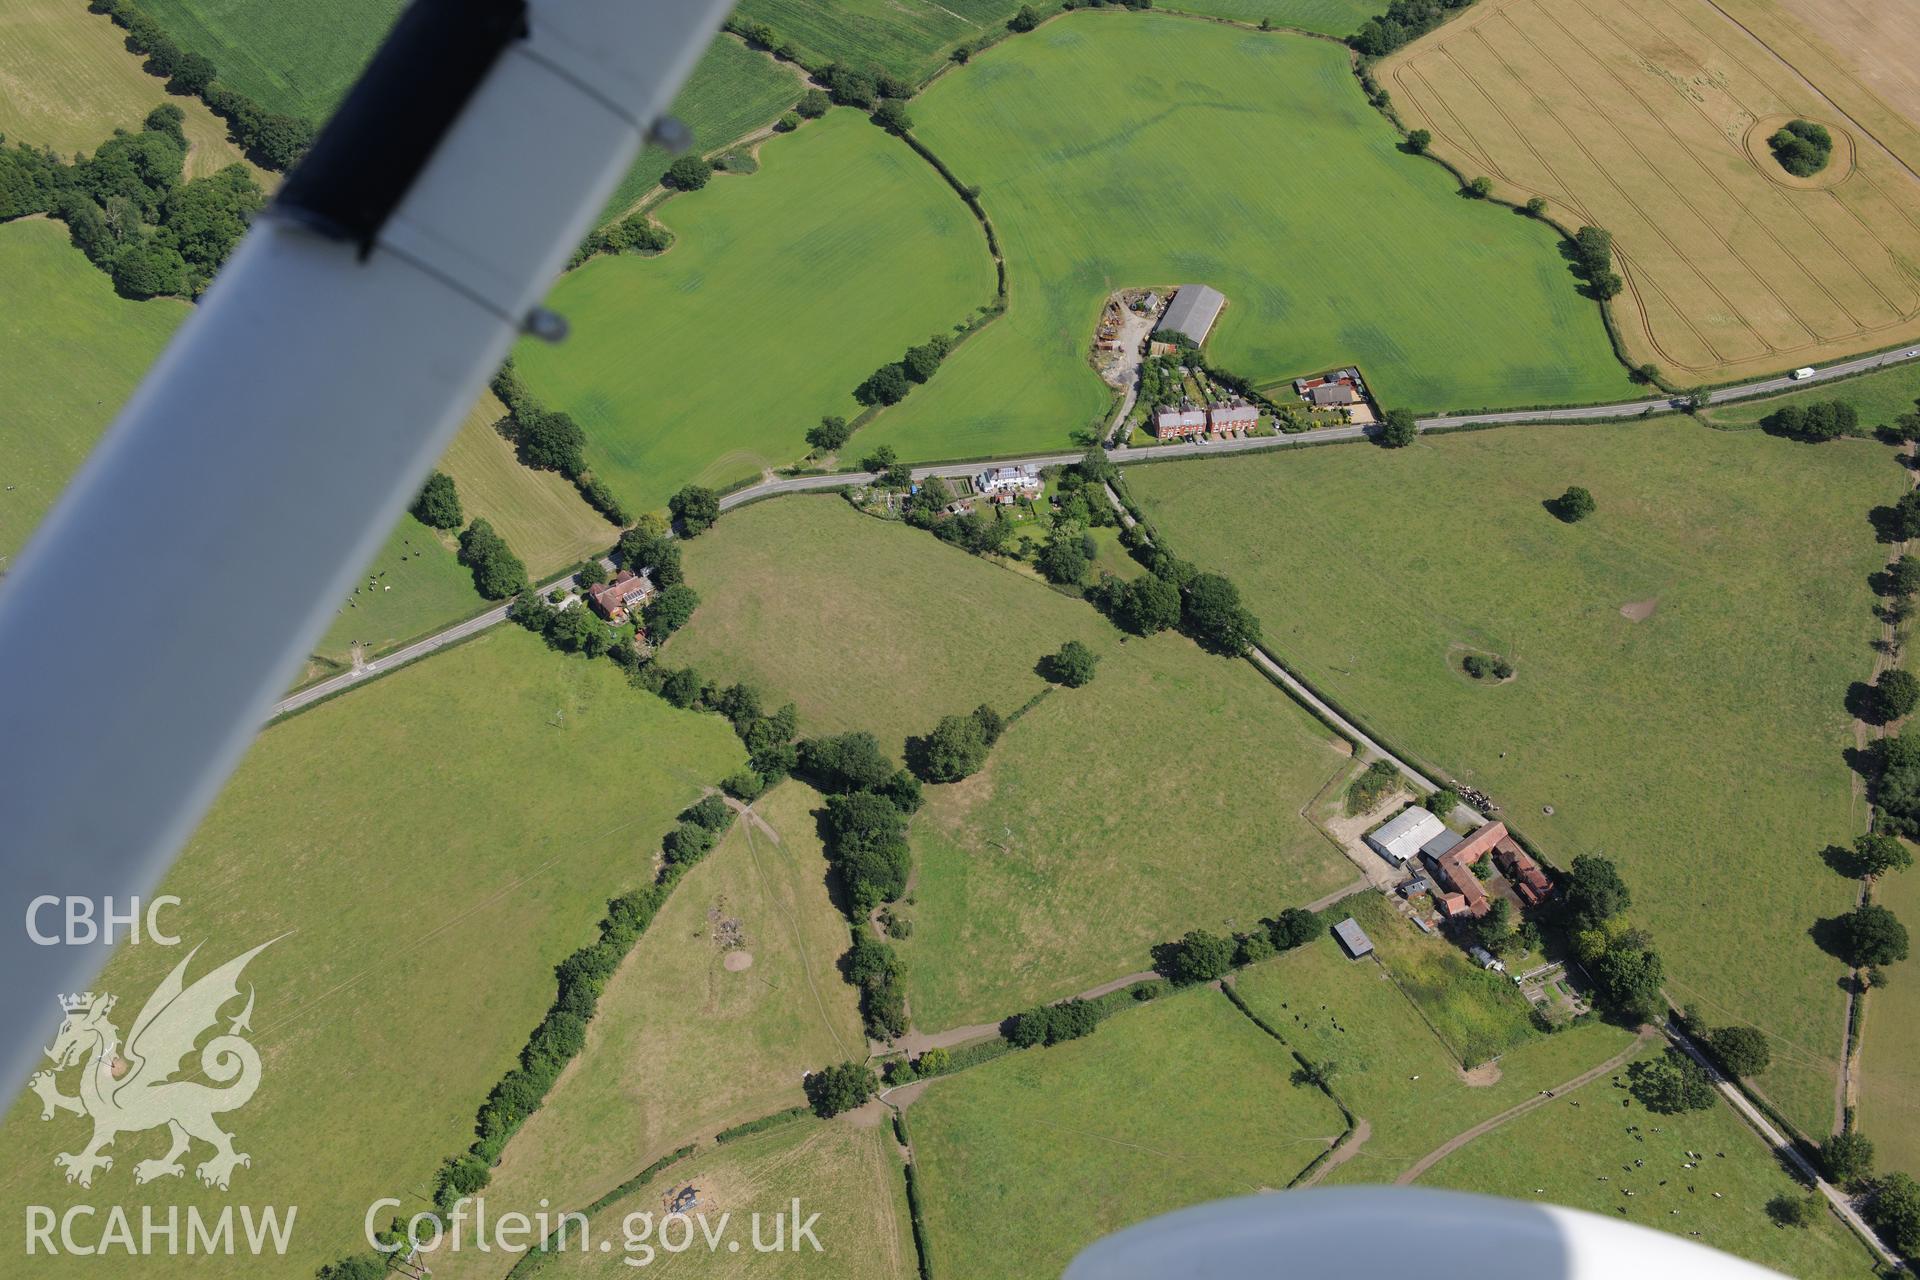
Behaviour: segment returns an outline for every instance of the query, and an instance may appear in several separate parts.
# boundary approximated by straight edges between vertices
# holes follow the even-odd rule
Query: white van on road
[[[1816,371],[1813,367],[1803,367],[1793,371],[1790,376],[1794,380],[1804,380],[1813,377]]]

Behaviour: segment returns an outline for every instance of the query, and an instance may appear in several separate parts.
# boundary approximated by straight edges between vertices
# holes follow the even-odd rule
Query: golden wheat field
[[[1831,57],[1814,57],[1791,19],[1769,10],[1778,50],[1709,0],[1483,0],[1461,17],[1383,62],[1379,73],[1407,127],[1431,130],[1433,152],[1469,176],[1487,175],[1506,200],[1546,199],[1550,216],[1569,229],[1592,224],[1611,231],[1625,291],[1614,303],[1617,328],[1632,363],[1653,362],[1675,383],[1708,383],[1799,365],[1920,337],[1920,176],[1884,142],[1886,109],[1878,97],[1868,124],[1853,117],[1842,99],[1867,112],[1854,72],[1843,76]],[[1788,175],[1772,158],[1765,139],[1794,117],[1826,124],[1836,143],[1826,169],[1805,180]],[[1847,88],[1830,97],[1820,78]]]

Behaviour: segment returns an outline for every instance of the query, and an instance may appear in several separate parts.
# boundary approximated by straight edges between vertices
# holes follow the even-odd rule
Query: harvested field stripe
[[[1669,248],[1675,257],[1714,298],[1726,315],[1730,316],[1770,353],[1776,349],[1696,262],[1668,233],[1659,219],[1652,216],[1640,201],[1634,198],[1614,176],[1609,168],[1585,144],[1580,135],[1542,95],[1516,71],[1508,57],[1493,45],[1485,31],[1476,26],[1473,35],[1513,81],[1524,88],[1538,109],[1546,115],[1592,168],[1641,219],[1650,232]],[[1624,262],[1629,259],[1616,247],[1616,258]],[[1686,314],[1686,309],[1675,304],[1676,313]]]
[[[1786,300],[1773,285],[1745,259],[1724,233],[1679,186],[1666,182],[1666,191],[1725,252],[1730,263],[1735,264],[1811,339],[1817,341],[1821,336]],[[1629,150],[1638,151],[1638,145],[1592,95],[1517,22],[1510,11],[1502,10],[1499,18],[1530,49],[1534,58],[1554,71],[1557,82],[1569,88],[1584,103],[1587,119],[1600,121]],[[1627,196],[1626,190],[1612,175],[1612,167],[1606,164],[1570,125],[1565,128],[1577,147],[1609,176],[1609,180],[1636,209],[1645,210],[1641,200]],[[1771,351],[1783,350],[1782,344],[1760,335]],[[1726,298],[1717,285],[1712,287],[1716,297],[1725,302]]]
[[[1851,209],[1841,197],[1841,190],[1837,186],[1828,191],[1834,202],[1854,216],[1864,236],[1868,237],[1886,253],[1889,261],[1898,269],[1904,271],[1910,280],[1920,280],[1920,276],[1916,276],[1912,267],[1900,264],[1900,256],[1886,240]],[[1841,107],[1798,72],[1791,64],[1768,48],[1768,53],[1783,65],[1793,69],[1802,82],[1820,97],[1849,128],[1866,131]],[[1711,32],[1703,31],[1684,14],[1677,12],[1667,0],[1647,0],[1648,3],[1660,5],[1674,16],[1689,22],[1710,44],[1724,52],[1728,52],[1713,39]],[[1871,176],[1858,166],[1856,160],[1856,167],[1848,181],[1858,181],[1873,189],[1881,199],[1885,199],[1884,194],[1874,182]],[[1735,92],[1729,83],[1725,88],[1726,92],[1744,109],[1758,118],[1764,114]],[[1895,208],[1916,230],[1920,230],[1920,221],[1916,221],[1912,214],[1896,205]],[[1643,20],[1650,29],[1658,29],[1658,23],[1652,16],[1642,15]],[[1888,157],[1905,167],[1898,157],[1887,151]],[[1739,65],[1738,55],[1727,53],[1728,58]],[[1909,174],[1920,182],[1920,174],[1913,174]],[[1700,104],[1695,103],[1696,111]]]
[[[1874,143],[1886,157],[1915,181],[1920,182],[1920,175],[1907,162],[1828,95],[1791,61],[1782,56],[1756,34],[1712,0],[1702,1],[1741,30],[1753,44],[1758,45],[1769,59],[1790,71],[1801,84],[1813,93],[1842,120]],[[1737,52],[1728,49],[1688,14],[1674,8],[1670,0],[1652,0],[1664,4],[1682,21],[1691,26],[1732,62],[1744,70],[1750,70]],[[1902,206],[1896,206],[1904,219],[1916,229],[1920,231],[1920,218]],[[1868,174],[1861,172],[1856,176],[1884,199],[1885,194]]]
[[[1565,214],[1614,233],[1616,264],[1627,288],[1611,309],[1630,361],[1655,357],[1672,372],[1717,381],[1794,363],[1816,363],[1920,332],[1920,191],[1909,172],[1854,126],[1858,123],[1769,48],[1767,62],[1742,45],[1753,40],[1705,0],[1485,0],[1431,38],[1385,60],[1379,77],[1393,89],[1408,120],[1436,124],[1434,153],[1465,172],[1480,166],[1515,201],[1536,193],[1576,211]],[[1763,134],[1797,115],[1829,121],[1844,139],[1845,163],[1818,181],[1786,180],[1764,147]]]
[[[1584,224],[1599,225],[1601,221],[1575,196],[1575,187],[1560,176],[1554,165],[1500,105],[1493,93],[1456,55],[1451,45],[1442,41],[1394,66],[1388,74],[1403,101],[1413,102],[1412,111],[1423,123],[1435,124],[1414,95],[1407,93],[1406,77],[1412,74],[1439,104],[1441,94],[1420,69],[1421,59],[1435,56],[1446,59],[1466,85],[1470,87],[1502,121],[1555,184],[1557,189],[1534,191],[1579,213]],[[1632,270],[1634,258],[1616,246],[1615,255],[1627,294],[1638,297],[1643,290],[1657,294],[1673,319],[1689,331],[1716,362],[1729,359],[1676,303],[1652,273]],[[1648,319],[1644,302],[1639,311],[1639,326],[1649,345],[1671,364],[1684,368],[1696,367],[1663,346]],[[1477,30],[1469,33],[1500,65],[1499,72],[1520,92],[1531,92]],[[1697,270],[1670,244],[1689,270]],[[1473,146],[1462,149],[1485,151],[1475,138]],[[1616,324],[1622,320],[1618,304],[1614,309]],[[1447,137],[1443,130],[1435,129],[1436,136]],[[1711,287],[1704,277],[1699,277],[1702,286]]]
[[[1691,162],[1695,169],[1730,199],[1738,200],[1717,171],[1706,165],[1669,125],[1664,114],[1589,50],[1589,56],[1606,71],[1610,78],[1634,99]],[[1867,325],[1868,321],[1853,312],[1841,293],[1837,293],[1822,273],[1817,273],[1768,224],[1757,223],[1766,237],[1789,258],[1807,279],[1848,315],[1856,327]],[[1769,192],[1770,198],[1782,209],[1790,212],[1815,235],[1819,236],[1854,273],[1856,282],[1878,292],[1877,287],[1839,246],[1824,234],[1807,213],[1802,203]],[[1568,0],[1613,35],[1617,35],[1602,17],[1576,0]],[[1542,12],[1576,43],[1583,43],[1559,18],[1543,7]],[[1702,119],[1711,122],[1699,103],[1676,91],[1676,95],[1689,104]],[[1690,187],[1687,182],[1674,182],[1676,190]],[[1892,305],[1883,293],[1882,301]]]

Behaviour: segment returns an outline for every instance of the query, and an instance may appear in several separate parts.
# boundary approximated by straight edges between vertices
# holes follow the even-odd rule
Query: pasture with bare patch
[[[1516,202],[1543,196],[1550,216],[1568,228],[1594,224],[1611,231],[1625,291],[1614,303],[1617,326],[1632,363],[1653,362],[1672,383],[1715,382],[1814,362],[1920,335],[1920,178],[1819,85],[1706,0],[1488,0],[1383,63],[1379,73],[1407,127],[1431,130],[1434,153],[1468,174],[1492,177],[1496,194]],[[1825,123],[1837,140],[1831,164],[1811,181],[1794,180],[1774,163],[1764,141],[1772,129],[1797,116]]]
[[[848,942],[847,926],[826,892],[827,867],[811,813],[820,797],[797,783],[787,783],[758,802],[766,825],[737,820],[720,845],[682,880],[600,998],[584,1049],[506,1150],[486,1195],[496,1211],[535,1211],[543,1197],[557,1208],[580,1209],[675,1148],[731,1125],[804,1103],[800,1082],[806,1070],[865,1052],[854,992],[835,967]],[[445,1278],[499,1275],[500,1258],[467,1253],[437,1261],[434,1271]],[[751,954],[750,968],[728,960]]]
[[[870,1123],[870,1111],[827,1122],[805,1119],[722,1146],[699,1150],[603,1208],[589,1219],[588,1246],[533,1263],[543,1280],[661,1274],[731,1280],[821,1276],[822,1280],[912,1280],[917,1271],[901,1158],[891,1128]],[[695,1193],[693,1213],[705,1215],[707,1228],[728,1233],[717,1249],[709,1250],[695,1219],[692,1247],[676,1254],[659,1248],[660,1233],[640,1239],[637,1214],[651,1214],[655,1220],[689,1187]],[[794,1197],[799,1197],[801,1219],[818,1214],[812,1233],[819,1251],[797,1237],[789,1238]],[[777,1217],[788,1220],[780,1237],[793,1247],[763,1253],[753,1249],[756,1214],[760,1242],[772,1245]],[[680,1228],[672,1228],[666,1237],[678,1244]]]
[[[1752,432],[1715,431],[1678,419],[1614,426],[1490,431],[1425,438],[1409,449],[1321,448],[1256,458],[1130,467],[1126,484],[1167,538],[1202,565],[1226,567],[1265,624],[1267,645],[1322,691],[1437,776],[1483,788],[1552,864],[1597,851],[1616,862],[1633,890],[1633,917],[1655,934],[1675,999],[1701,1005],[1715,1022],[1750,1022],[1773,1036],[1773,1063],[1756,1084],[1797,1126],[1826,1133],[1845,1018],[1839,965],[1807,936],[1814,921],[1850,905],[1849,885],[1820,866],[1816,850],[1862,831],[1868,819],[1843,753],[1854,744],[1845,691],[1871,669],[1876,622],[1866,579],[1886,561],[1865,516],[1907,484],[1886,447],[1854,439],[1812,447]],[[1464,678],[1449,657],[1452,644],[1510,656],[1519,678],[1496,686]],[[1566,526],[1541,507],[1572,480],[1592,488],[1598,512]],[[1621,615],[1621,604],[1653,600],[1659,607],[1640,622]]]

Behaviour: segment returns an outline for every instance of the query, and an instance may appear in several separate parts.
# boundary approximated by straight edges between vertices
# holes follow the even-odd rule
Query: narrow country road
[[[273,707],[274,718],[299,710],[365,680],[411,662],[506,620],[503,605],[358,668],[291,694]],[[1229,455],[1366,439],[1372,429],[1348,425],[1287,436],[1200,441],[1178,446],[1107,450],[1111,461],[1124,466],[1201,455]],[[1481,424],[1526,424],[1617,420],[1681,408],[1681,401],[1671,397],[1657,398],[1599,406],[1441,415],[1417,420],[1420,431]],[[1858,373],[1920,359],[1920,347],[1907,347],[1820,367],[1809,379],[1769,378],[1713,391],[1707,399],[1715,404],[1809,386]],[[874,472],[838,472],[770,480],[726,494],[719,501],[721,512],[776,496],[868,484],[879,477]],[[1289,675],[1268,654],[1255,649],[1254,660],[1335,725],[1396,766],[1409,780],[1431,791],[1434,785],[1410,766],[1388,754]],[[994,465],[1070,465],[1085,455],[1084,450],[959,463],[942,463],[912,469],[914,478],[968,476]],[[542,593],[559,584],[573,585],[570,575],[539,586]]]
[[[1826,1181],[1791,1140],[1784,1136],[1735,1084],[1727,1079],[1710,1059],[1684,1034],[1670,1033],[1670,1038],[1706,1071],[1727,1101],[1773,1150],[1777,1159],[1794,1169],[1825,1198],[1830,1206],[1891,1270],[1899,1272],[1904,1265],[1899,1256],[1884,1243],[1843,1192]]]
[[[1633,1042],[1623,1051],[1565,1083],[1543,1092],[1503,1112],[1464,1131],[1421,1158],[1395,1178],[1395,1185],[1410,1185],[1439,1161],[1480,1136],[1589,1083],[1603,1075],[1619,1069],[1640,1052],[1659,1032],[1651,1026],[1643,1026]]]
[[[501,604],[461,623],[346,672],[301,689],[276,703],[271,714],[275,718],[297,711],[366,680],[412,662],[505,621],[507,617],[508,604]],[[535,590],[543,595],[555,587],[577,588],[579,584],[571,573],[539,585]]]
[[[1313,710],[1316,715],[1358,744],[1363,758],[1369,755],[1389,761],[1400,774],[1422,792],[1432,792],[1440,789],[1439,785],[1388,751],[1316,694],[1258,644],[1249,650],[1248,657],[1253,664]],[[1460,808],[1467,809],[1477,823],[1486,817],[1462,804]]]
[[[1650,412],[1671,412],[1684,408],[1680,397],[1664,396],[1597,406],[1444,414],[1417,419],[1420,432],[1475,425],[1605,422],[1629,419]],[[1343,426],[1281,436],[1199,441],[1173,446],[1107,449],[1109,458],[1120,466],[1202,455],[1223,455],[1312,446],[1367,438],[1374,429],[1360,426]],[[1720,404],[1783,391],[1808,388],[1828,381],[1920,359],[1920,347],[1907,347],[1819,367],[1810,378],[1774,377],[1722,388],[1708,394],[1709,403]],[[780,494],[871,483],[878,473],[845,472],[770,481],[731,493],[721,500],[722,511]],[[1085,450],[915,467],[914,478],[966,476],[996,465],[1066,465],[1080,460]]]

